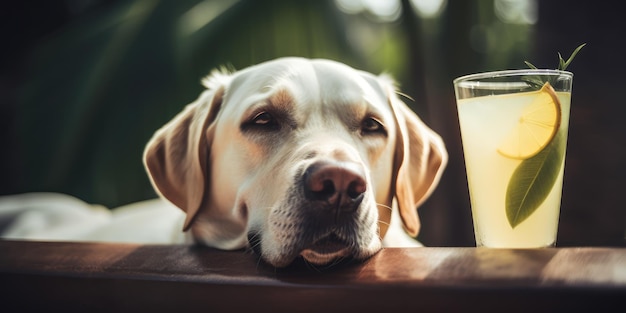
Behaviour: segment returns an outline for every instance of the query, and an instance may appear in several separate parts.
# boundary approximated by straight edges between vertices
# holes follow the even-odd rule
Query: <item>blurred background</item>
[[[458,76],[481,71],[525,68],[525,59],[542,68],[557,68],[559,51],[566,59],[579,44],[588,43],[568,69],[575,73],[563,199],[558,240],[558,246],[625,246],[626,211],[623,197],[626,193],[626,110],[622,87],[625,21],[616,1],[463,0],[330,0],[308,1],[268,0],[145,0],[117,1],[89,0],[4,1],[0,10],[2,38],[0,73],[0,194],[46,191],[63,192],[88,202],[113,207],[155,197],[141,162],[142,149],[153,133],[202,92],[200,81],[212,68],[224,66],[235,70],[280,56],[297,56],[334,59],[373,73],[388,72],[396,78],[402,91],[416,101],[407,103],[445,140],[450,154],[450,163],[435,194],[419,209],[423,227],[418,239],[428,246],[474,246],[473,232],[452,80]]]

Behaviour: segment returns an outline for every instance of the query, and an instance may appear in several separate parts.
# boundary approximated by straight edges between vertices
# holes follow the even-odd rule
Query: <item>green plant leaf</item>
[[[524,61],[524,62],[529,68],[533,69],[537,69],[537,67],[528,61]]]
[[[559,62],[558,69],[564,70],[567,66],[565,61],[562,57],[562,56],[559,51],[559,53],[557,53],[559,58]]]
[[[556,77],[552,77],[543,75],[530,75],[522,78],[522,80],[527,82],[531,90],[538,90],[542,87],[545,82],[549,82],[554,86]],[[569,58],[565,61],[560,53],[557,53],[559,61],[557,68],[559,70],[566,70],[567,68],[581,49],[587,44],[585,43],[578,46],[572,53]],[[531,69],[537,69],[537,67],[528,61],[523,62]]]
[[[544,201],[552,189],[563,163],[564,153],[565,136],[564,132],[559,131],[550,144],[535,156],[525,160],[517,167],[512,176],[507,188],[506,201],[506,213],[510,226],[514,228],[528,218]]]
[[[522,80],[528,83],[533,90],[539,90],[545,83],[545,79],[541,76],[524,76],[526,77],[522,77]]]
[[[572,53],[568,59],[568,60],[561,65],[563,66],[558,68],[561,70],[566,70],[567,68],[573,60],[578,53],[586,44],[586,43],[579,45]]]

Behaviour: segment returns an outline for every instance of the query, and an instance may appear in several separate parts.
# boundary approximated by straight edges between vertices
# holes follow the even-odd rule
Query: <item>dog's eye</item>
[[[241,126],[241,130],[246,130],[255,131],[253,130],[262,131],[273,131],[281,129],[279,123],[272,113],[265,111],[260,111],[251,118]]]
[[[266,112],[261,112],[254,116],[253,120],[252,118],[252,123],[259,126],[268,125],[269,125],[276,122],[275,121],[273,117],[270,113]]]
[[[384,127],[381,122],[377,119],[373,117],[367,117],[369,118],[364,119],[361,126],[361,132],[364,134],[386,134],[386,131]]]

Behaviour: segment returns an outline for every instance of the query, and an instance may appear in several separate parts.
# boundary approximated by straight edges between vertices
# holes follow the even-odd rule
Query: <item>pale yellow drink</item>
[[[511,157],[498,150],[511,139],[510,134],[516,130],[521,119],[538,96],[541,91],[530,91],[526,88],[520,88],[524,83],[519,82],[504,84],[495,83],[482,85],[470,83],[463,87],[472,90],[462,90],[457,86],[457,107],[462,139],[476,242],[477,246],[501,248],[524,248],[545,247],[555,245],[561,200],[565,153],[571,97],[571,76],[567,76],[570,82],[564,89],[568,92],[558,91],[552,93],[558,100],[558,104],[560,122],[554,125],[554,137],[559,137],[559,144],[549,148],[559,149],[563,159],[558,159],[558,168],[555,167],[554,182],[545,187],[551,189],[544,191],[547,195],[528,217],[514,223],[507,216],[507,192],[515,172],[525,160],[533,156]],[[538,147],[537,151],[542,151],[543,147]],[[548,143],[554,142],[549,138]]]

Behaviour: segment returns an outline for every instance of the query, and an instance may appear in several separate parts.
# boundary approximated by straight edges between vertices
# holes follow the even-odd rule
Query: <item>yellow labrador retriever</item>
[[[366,259],[380,250],[384,241],[393,245],[396,238],[386,238],[392,217],[392,206],[397,207],[402,223],[391,227],[402,228],[412,237],[417,236],[420,225],[416,209],[429,195],[437,184],[447,160],[447,154],[441,138],[421,121],[397,96],[391,79],[357,70],[340,63],[322,59],[280,58],[233,73],[215,72],[203,81],[208,90],[155,134],[145,149],[144,161],[153,185],[160,195],[187,213],[184,230],[190,230],[196,242],[221,249],[252,248],[266,263],[283,268],[300,256],[314,265],[325,265],[342,258]]]

